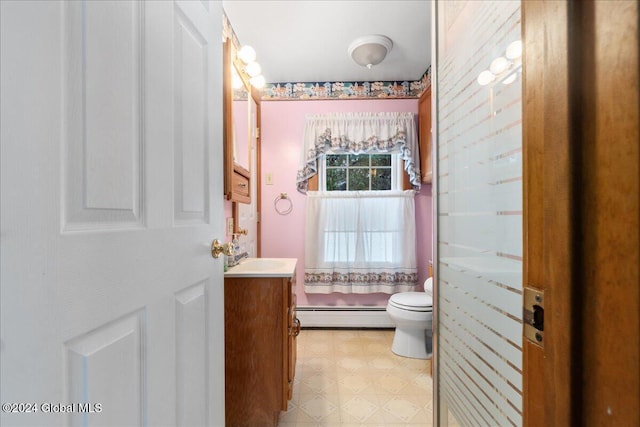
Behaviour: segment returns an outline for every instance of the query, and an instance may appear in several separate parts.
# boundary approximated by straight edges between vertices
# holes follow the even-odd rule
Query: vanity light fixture
[[[393,43],[391,39],[383,35],[370,35],[357,38],[348,46],[348,52],[351,57],[358,65],[365,66],[369,69],[382,62],[393,47]]]
[[[264,87],[266,83],[265,78],[261,75],[262,69],[258,62],[255,61],[256,57],[256,52],[250,45],[244,45],[237,51],[237,57],[244,65],[242,68],[241,73],[247,75],[251,85],[258,89]]]
[[[513,83],[517,78],[517,71],[521,71],[522,61],[521,62],[522,50],[522,44],[521,40],[516,40],[508,45],[505,52],[505,57],[501,56],[494,59],[491,63],[488,70],[485,70],[480,73],[477,78],[477,83],[482,86],[487,85],[495,81],[500,81],[505,85]]]
[[[495,80],[495,76],[491,71],[487,70],[481,72],[477,79],[478,84],[482,86],[488,85],[490,83],[494,80]]]
[[[510,66],[509,61],[505,58],[501,56],[497,58],[492,61],[489,69],[494,75],[498,75],[505,71]]]
[[[251,85],[255,87],[256,89],[260,89],[264,87],[266,83],[264,76],[260,75],[259,75],[252,77],[250,80]]]
[[[242,46],[238,52],[237,56],[241,60],[246,64],[248,64],[256,60],[256,53],[254,49],[250,46],[248,45],[244,45],[246,46]]]
[[[261,67],[257,62],[253,61],[253,62],[248,63],[245,68],[246,71],[249,76],[254,77],[258,76],[261,72]]]

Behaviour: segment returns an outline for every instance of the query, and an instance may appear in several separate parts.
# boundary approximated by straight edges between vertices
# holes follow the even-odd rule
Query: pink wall
[[[418,99],[395,99],[393,100],[324,100],[302,101],[262,101],[261,106],[262,206],[261,210],[262,230],[262,257],[278,257],[297,258],[297,300],[299,306],[386,305],[389,295],[385,294],[305,294],[304,289],[304,242],[305,196],[297,191],[295,181],[301,153],[301,144],[306,114],[337,112],[412,112],[417,115],[418,107]],[[431,258],[431,185],[423,185],[421,192],[416,196],[416,210],[419,274],[419,284],[423,283],[428,273],[428,263]],[[274,200],[282,192],[287,192],[293,203],[293,211],[288,215],[284,216],[277,213],[274,208]],[[266,176],[271,173],[273,185],[266,185]]]

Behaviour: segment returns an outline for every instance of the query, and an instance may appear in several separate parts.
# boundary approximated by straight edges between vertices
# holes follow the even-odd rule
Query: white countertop
[[[246,258],[241,261],[239,265],[230,268],[224,274],[224,278],[253,277],[291,277],[294,273],[297,262],[297,258]]]

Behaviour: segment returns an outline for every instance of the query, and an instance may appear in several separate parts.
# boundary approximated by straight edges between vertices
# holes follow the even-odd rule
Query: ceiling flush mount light
[[[374,66],[382,62],[393,47],[393,43],[390,38],[382,35],[371,35],[357,38],[348,46],[348,53],[358,65],[365,66],[370,69]]]

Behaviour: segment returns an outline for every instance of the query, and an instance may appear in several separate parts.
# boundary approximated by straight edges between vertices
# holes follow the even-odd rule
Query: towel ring
[[[280,193],[280,195],[275,198],[274,203],[274,207],[277,213],[281,215],[287,215],[291,212],[293,208],[293,204],[287,193]],[[282,200],[288,201],[288,205],[285,206],[287,207],[279,208],[278,203],[278,202]]]

